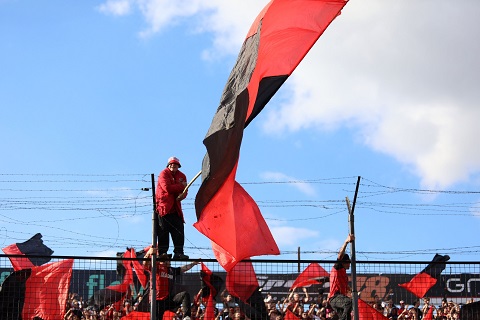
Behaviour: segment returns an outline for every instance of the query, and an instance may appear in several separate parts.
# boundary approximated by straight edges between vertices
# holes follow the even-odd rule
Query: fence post
[[[359,319],[358,304],[358,297],[356,277],[356,264],[355,243],[355,239],[350,243],[351,255],[351,267],[352,289],[352,310],[354,315],[354,319],[357,320]],[[358,191],[361,177],[359,175],[358,177],[354,197],[353,204],[351,208],[348,197],[346,198],[349,215],[349,220],[350,234],[355,235],[354,224],[354,212]]]
[[[151,256],[151,271],[150,290],[151,294],[150,301],[150,320],[156,320],[156,260],[156,253]],[[155,179],[154,174],[151,174],[152,190],[153,213],[152,216],[152,248],[157,248],[157,235],[158,217],[156,208],[155,189]]]

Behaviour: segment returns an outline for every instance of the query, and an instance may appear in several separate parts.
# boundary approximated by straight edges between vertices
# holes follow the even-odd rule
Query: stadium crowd
[[[300,320],[337,320],[338,316],[330,306],[325,296],[321,292],[314,295],[308,293],[306,288],[302,288],[303,293],[292,291],[284,299],[276,300],[270,293],[263,293],[266,311],[270,320],[283,320],[289,311]],[[368,304],[390,320],[422,320],[431,308],[432,320],[455,320],[460,318],[461,305],[456,303],[451,300],[443,299],[440,305],[436,306],[430,303],[430,298],[418,299],[407,305],[402,299],[396,304],[391,298],[385,301],[376,297]],[[100,309],[96,306],[89,305],[75,293],[70,293],[67,303],[64,320],[117,320],[137,310],[142,299],[142,295],[127,298],[115,304],[108,305]],[[233,296],[224,290],[220,295],[214,309],[215,320],[249,320],[250,318]],[[206,301],[202,296],[202,289],[192,301],[190,320],[202,320],[205,314]],[[189,320],[182,313],[182,308],[178,308],[170,313],[166,313],[167,320]],[[474,302],[472,298],[467,303]]]

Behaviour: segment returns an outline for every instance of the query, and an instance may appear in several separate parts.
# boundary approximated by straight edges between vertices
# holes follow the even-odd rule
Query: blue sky
[[[345,197],[353,198],[357,176],[362,177],[355,217],[357,259],[430,260],[436,252],[449,255],[456,261],[477,260],[480,244],[474,236],[479,228],[480,149],[475,145],[480,132],[477,122],[480,117],[479,99],[480,5],[477,1],[351,0],[273,99],[245,132],[237,178],[259,205],[285,259],[294,259],[299,246],[304,258],[332,259],[349,231]],[[171,155],[179,156],[188,179],[200,171],[205,149],[202,142],[215,112],[226,81],[250,25],[268,0],[137,1],[131,0],[89,1],[28,1],[0,0],[0,167],[1,179],[0,245],[24,241],[37,232],[42,232],[45,243],[60,255],[112,255],[128,246],[141,247],[151,240],[151,198],[139,189],[150,186],[150,173],[157,175]],[[13,199],[59,197],[63,201],[72,195],[65,189],[86,190],[75,192],[75,200],[97,196],[134,197],[139,207],[118,212],[111,208],[79,210],[67,205],[68,209],[38,209],[31,202],[22,207],[6,205]],[[195,182],[185,203],[187,255],[212,258],[208,240],[191,226],[196,221],[193,200],[199,185]],[[418,190],[446,190],[452,192],[424,192]]]

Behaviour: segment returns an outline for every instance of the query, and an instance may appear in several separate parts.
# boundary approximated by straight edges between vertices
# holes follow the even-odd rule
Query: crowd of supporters
[[[268,293],[263,293],[265,308],[270,320],[283,320],[287,314],[293,315],[300,320],[337,320],[338,317],[322,293],[313,295],[308,293],[306,289],[302,288],[303,293],[292,291],[285,298],[278,300]],[[424,298],[422,301],[418,299],[407,305],[402,299],[397,304],[391,298],[385,301],[376,297],[368,304],[389,319],[394,320],[422,320],[430,311],[432,320],[453,320],[460,319],[461,305],[443,298],[441,305],[432,305],[429,298]],[[96,306],[90,306],[80,297],[76,294],[69,294],[64,320],[117,320],[138,309],[142,296],[130,297],[114,304],[108,305],[100,309]],[[217,297],[214,310],[215,320],[250,320],[249,316],[233,296],[224,291]],[[202,320],[205,314],[206,302],[200,291],[192,302],[191,315],[191,320]],[[185,320],[180,307],[165,315],[170,320]],[[472,298],[467,303],[474,302]]]

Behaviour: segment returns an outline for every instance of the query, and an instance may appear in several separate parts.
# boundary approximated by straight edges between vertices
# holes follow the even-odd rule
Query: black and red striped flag
[[[9,257],[10,260],[15,271],[42,265],[49,262],[54,251],[52,250],[43,243],[42,236],[39,232],[33,236],[33,237],[26,241],[21,243],[15,243],[8,246],[2,249],[3,252],[8,255],[22,255],[25,257]]]
[[[436,254],[431,262],[427,266],[427,267],[417,274],[407,283],[399,284],[399,286],[404,288],[412,293],[419,298],[423,298],[430,288],[434,286],[437,282],[440,275],[446,267],[445,261],[446,262],[451,258],[447,255],[442,255]]]
[[[243,133],[248,124],[256,117],[291,74],[317,40],[349,0],[271,0],[260,13],[252,25],[240,51],[236,64],[232,70],[221,97],[219,106],[204,140],[207,152],[202,165],[202,183],[195,199],[197,221],[194,225],[199,231],[211,240],[217,260],[225,270],[230,271],[238,261],[260,255],[278,255],[279,250],[264,219],[256,203],[235,179]]]

